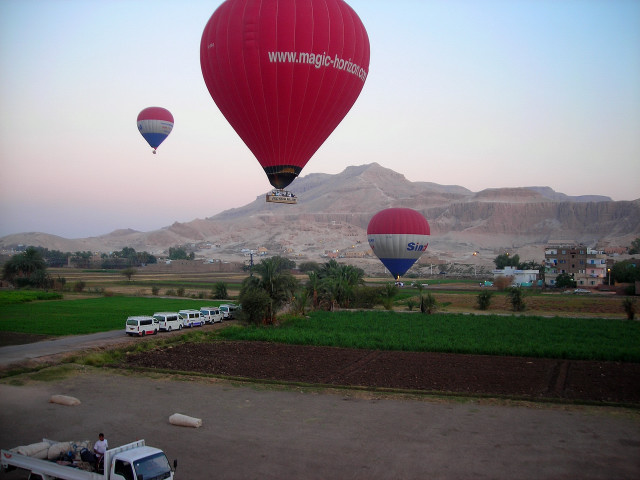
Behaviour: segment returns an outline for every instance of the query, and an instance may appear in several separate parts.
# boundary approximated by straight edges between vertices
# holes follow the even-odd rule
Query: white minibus
[[[181,330],[183,326],[183,322],[181,316],[176,312],[156,312],[153,316],[158,322],[159,330],[164,331]]]
[[[125,334],[133,336],[134,335],[141,336],[157,334],[159,329],[158,322],[154,317],[146,316],[129,316],[126,322]]]
[[[223,318],[223,314],[218,307],[201,307],[200,310],[201,315],[205,323],[209,323],[212,324],[218,322],[222,322]]]
[[[179,314],[182,319],[184,327],[190,328],[194,326],[203,326],[203,321],[199,310],[186,309],[184,310],[180,310]]]

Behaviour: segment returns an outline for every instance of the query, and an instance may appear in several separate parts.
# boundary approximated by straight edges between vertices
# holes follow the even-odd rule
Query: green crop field
[[[24,303],[0,304],[0,332],[4,331],[51,335],[85,334],[120,329],[124,330],[126,317],[136,315],[151,315],[155,312],[164,311],[177,311],[181,309],[198,309],[202,306],[216,306],[223,302],[204,299],[199,300],[187,299],[162,298],[114,296],[112,297],[86,298],[71,300],[55,300]]]
[[[443,314],[426,315],[392,312],[359,311],[355,312],[312,312],[308,318],[290,320],[277,327],[262,327],[226,328],[219,333],[221,337],[232,340],[261,340],[297,344],[369,349],[463,353],[640,362],[640,322],[600,319],[490,315]]]
[[[607,318],[548,317],[529,315],[438,313],[431,315],[407,312],[366,310],[362,311],[312,312],[308,317],[284,319],[278,327],[231,326],[212,333],[213,337],[234,340],[259,340],[308,345],[317,345],[369,349],[442,352],[640,362],[640,322]],[[123,329],[127,316],[138,315],[150,315],[159,311],[174,311],[224,303],[205,299],[116,296],[61,300],[59,294],[15,291],[0,293],[0,332],[15,332],[56,336],[63,335],[84,334]]]

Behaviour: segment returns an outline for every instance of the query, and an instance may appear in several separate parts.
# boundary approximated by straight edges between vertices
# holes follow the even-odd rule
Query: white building
[[[492,271],[495,279],[502,276],[505,277],[513,277],[512,286],[533,286],[537,284],[539,274],[539,270],[521,270],[511,266],[509,266],[502,269],[497,269]]]

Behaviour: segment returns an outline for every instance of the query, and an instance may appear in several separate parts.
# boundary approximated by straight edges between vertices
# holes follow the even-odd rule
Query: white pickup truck
[[[139,440],[122,446],[107,450],[104,456],[104,473],[96,473],[42,459],[26,456],[10,450],[1,450],[1,466],[6,471],[17,468],[30,472],[29,480],[150,480],[173,479],[178,460],[174,460],[174,468],[172,469],[163,451],[153,447],[146,446],[144,440]],[[56,443],[45,439],[45,442]]]

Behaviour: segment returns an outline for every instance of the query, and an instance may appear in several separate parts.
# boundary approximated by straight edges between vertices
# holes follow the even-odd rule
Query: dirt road
[[[56,381],[28,381],[22,386],[0,384],[0,444],[3,448],[37,441],[44,437],[62,440],[93,440],[103,430],[112,446],[141,438],[165,450],[170,460],[179,459],[176,479],[295,479],[422,479],[427,478],[450,479],[472,478],[483,479],[633,479],[640,478],[640,417],[637,412],[611,408],[559,407],[544,404],[514,405],[387,396],[336,390],[332,391],[292,389],[236,384],[216,380],[152,378],[107,372],[81,367],[84,373]],[[197,429],[172,426],[167,420],[172,413],[181,413],[203,419],[203,426]],[[83,404],[71,408],[47,402],[52,394],[75,395]],[[0,476],[8,480],[27,478],[12,472]]]
[[[79,374],[57,379],[46,371],[0,380],[0,447],[7,448],[39,441],[43,437],[66,441],[95,440],[99,431],[105,432],[111,446],[142,438],[179,461],[176,479],[288,479],[293,478],[316,479],[459,479],[463,478],[512,479],[640,479],[640,411],[608,407],[561,406],[544,403],[519,403],[489,400],[440,399],[423,396],[403,396],[354,391],[268,386],[193,377],[170,378],[154,374],[142,375],[77,366]],[[175,412],[203,419],[203,427],[196,429],[172,426],[167,419]],[[69,407],[48,403],[52,394],[71,395],[81,400],[81,406]],[[92,338],[72,348],[85,349],[97,343],[147,340],[127,338],[119,332],[113,340]],[[289,356],[288,370],[308,371],[300,357]],[[23,473],[0,473],[0,479],[12,480],[27,478]],[[52,343],[40,342],[44,358],[50,358]],[[263,351],[263,365],[280,363]],[[237,364],[247,361],[235,354]]]

